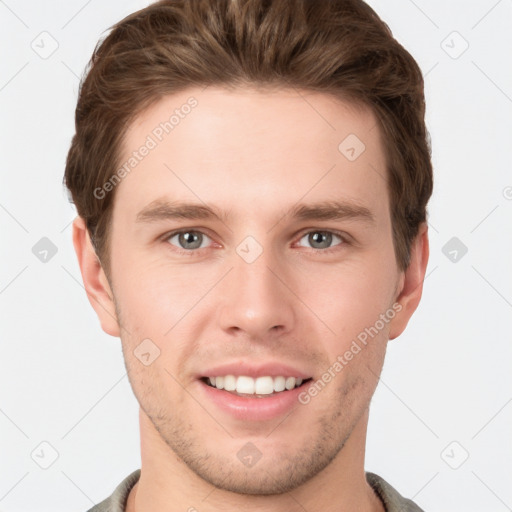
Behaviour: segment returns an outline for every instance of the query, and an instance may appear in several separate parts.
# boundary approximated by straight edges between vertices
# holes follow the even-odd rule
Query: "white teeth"
[[[286,378],[284,377],[279,376],[279,377],[274,378],[274,391],[279,392],[284,391],[286,388],[285,384],[286,380]]]
[[[226,375],[224,378],[224,389],[227,391],[235,391],[236,387],[236,377],[232,375]]]
[[[255,382],[253,378],[245,376],[239,376],[236,382],[236,389],[237,393],[250,394],[254,394],[255,386]]]
[[[278,376],[277,377],[265,376],[259,377],[255,379],[251,377],[242,375],[242,376],[227,375],[225,376],[208,377],[209,383],[214,387],[228,391],[237,391],[235,393],[244,394],[268,395],[277,392],[281,392],[285,390],[291,390],[299,386],[304,382],[302,378]]]
[[[293,377],[289,377],[286,379],[286,383],[285,385],[287,390],[290,390],[294,388],[295,386],[296,379]]]
[[[255,381],[255,394],[270,394],[274,392],[274,379],[268,375],[264,377],[258,377]]]

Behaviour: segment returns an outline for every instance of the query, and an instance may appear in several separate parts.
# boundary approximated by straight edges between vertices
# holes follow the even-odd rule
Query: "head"
[[[432,174],[421,70],[370,7],[360,0],[265,2],[258,0],[160,1],[120,21],[96,48],[81,86],[76,113],[76,129],[66,163],[65,181],[80,215],[74,226],[74,238],[87,293],[106,333],[121,337],[130,382],[145,415],[168,447],[196,474],[220,487],[240,492],[268,494],[294,488],[320,472],[339,455],[364,420],[383,362],[387,341],[400,335],[419,302],[428,255],[425,208],[432,191]],[[216,408],[205,389],[206,370],[225,364],[270,363],[289,365],[313,382],[326,381],[321,391],[304,393],[296,408],[286,416],[244,421]],[[254,468],[242,466],[237,453],[249,441],[264,455]],[[141,362],[140,350],[150,353],[151,365]],[[192,202],[197,208],[176,208]],[[349,350],[351,359],[338,359]]]

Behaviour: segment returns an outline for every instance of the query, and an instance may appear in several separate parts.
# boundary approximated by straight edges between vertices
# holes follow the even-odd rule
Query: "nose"
[[[222,329],[232,335],[241,335],[252,341],[274,338],[288,332],[292,331],[295,320],[295,314],[291,282],[292,278],[285,265],[271,249],[266,249],[253,261],[244,259],[237,252],[233,256],[233,268],[225,280],[220,291],[221,299],[220,317],[219,321]]]

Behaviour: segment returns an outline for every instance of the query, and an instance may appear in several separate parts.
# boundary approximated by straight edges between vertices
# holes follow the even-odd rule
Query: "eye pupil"
[[[314,244],[323,244],[322,248],[328,247],[331,244],[332,240],[332,234],[327,232],[314,232],[309,235],[311,244],[314,248]]]
[[[184,232],[179,235],[179,242],[184,248],[188,249],[192,249],[199,248],[201,244],[201,240],[198,233],[190,232]],[[191,244],[192,246],[188,245]]]

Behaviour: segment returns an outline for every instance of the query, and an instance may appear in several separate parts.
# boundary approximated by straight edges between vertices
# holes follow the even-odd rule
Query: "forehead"
[[[129,172],[117,187],[114,210],[121,210],[135,220],[136,213],[153,201],[166,197],[212,204],[222,209],[247,213],[257,205],[260,211],[269,211],[280,205],[293,204],[300,200],[345,199],[368,205],[384,214],[387,206],[385,159],[376,118],[369,108],[337,99],[330,95],[293,89],[266,90],[246,88],[231,90],[210,86],[205,89],[191,88],[163,98],[139,115],[129,128],[124,139],[121,155],[121,165]]]

